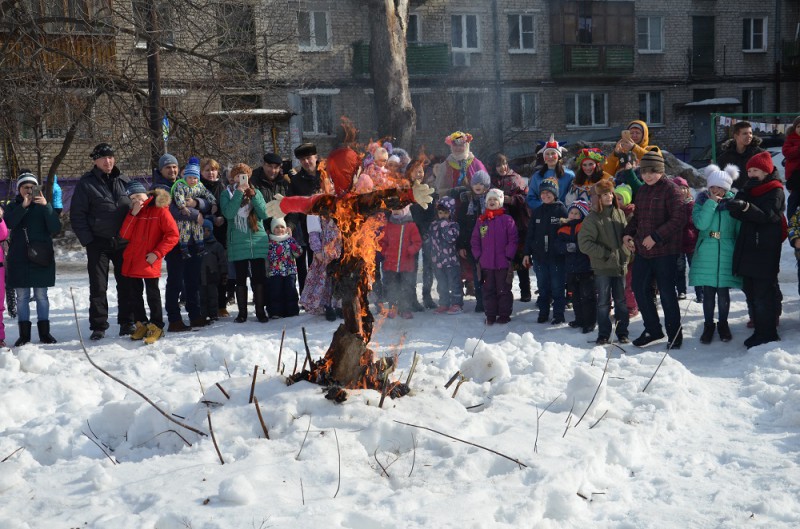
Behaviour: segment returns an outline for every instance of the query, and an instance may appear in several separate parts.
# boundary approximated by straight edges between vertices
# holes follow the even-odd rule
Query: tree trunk
[[[150,0],[147,5],[147,55],[148,87],[149,91],[148,98],[148,119],[151,139],[150,148],[151,168],[157,168],[161,150],[162,127],[161,112],[160,49],[159,22],[155,2]]]
[[[412,153],[415,146],[416,115],[412,105],[408,83],[408,70],[406,60],[406,32],[408,20],[408,0],[369,0],[370,32],[370,70],[373,86],[378,119],[378,136],[390,136],[394,143]]]

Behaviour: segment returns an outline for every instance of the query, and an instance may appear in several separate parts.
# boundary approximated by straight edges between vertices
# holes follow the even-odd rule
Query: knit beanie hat
[[[147,193],[145,186],[140,182],[135,180],[126,184],[125,189],[128,196],[135,194],[142,193]]]
[[[480,184],[484,185],[486,187],[490,187],[491,181],[489,174],[485,170],[480,170],[473,174],[470,181],[471,185]]]
[[[21,173],[19,174],[16,185],[17,191],[23,185],[27,183],[31,183],[38,186],[38,181],[36,177],[32,173],[29,169],[23,169]]]
[[[739,167],[733,164],[728,164],[725,168],[725,170],[720,169],[717,165],[711,164],[704,169],[708,187],[717,186],[729,192],[733,183],[739,176]]]
[[[539,194],[546,191],[551,192],[557,200],[559,196],[559,188],[558,181],[554,178],[550,177],[543,180],[539,186]]]
[[[590,206],[586,201],[580,200],[576,200],[570,205],[569,210],[576,209],[581,213],[581,219],[583,219],[587,216],[589,212]]]
[[[285,220],[283,218],[273,217],[270,224],[270,231],[274,231],[276,227],[287,227]]]
[[[632,202],[633,193],[632,188],[626,184],[622,184],[615,187],[614,193],[618,196],[621,206],[626,206]]]
[[[689,187],[689,185],[687,181],[683,178],[679,176],[676,176],[672,178],[673,183],[680,187]]]
[[[200,172],[199,159],[195,157],[191,157],[188,162],[184,170],[184,178],[191,177],[200,178]]]
[[[746,165],[746,169],[755,168],[760,169],[769,175],[774,171],[774,166],[770,152],[765,151],[755,155],[749,159]]]
[[[581,165],[586,159],[593,161],[598,165],[602,166],[605,162],[602,152],[596,148],[583,148],[578,154],[576,158],[576,165],[579,169]]]
[[[640,171],[643,173],[648,172],[665,173],[665,162],[659,148],[651,145],[642,157],[640,161]]]
[[[158,164],[159,171],[163,169],[166,165],[174,165],[178,166],[178,161],[176,157],[168,153],[166,153],[160,157]]]
[[[501,207],[502,207],[504,200],[504,193],[501,189],[493,188],[488,191],[486,197],[487,203],[490,198],[495,198],[499,200]]]
[[[115,155],[113,149],[111,145],[107,143],[101,143],[96,145],[90,154],[91,160],[96,160],[102,157],[111,156]]]

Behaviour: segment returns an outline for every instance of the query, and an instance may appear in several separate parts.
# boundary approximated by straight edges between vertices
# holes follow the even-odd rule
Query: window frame
[[[482,51],[481,42],[481,27],[479,14],[475,13],[451,13],[451,27],[450,44],[452,52],[463,53],[479,53]],[[462,46],[458,47],[453,47],[453,27],[452,23],[454,17],[460,17],[461,21],[461,25],[462,37],[461,42]],[[475,17],[475,34],[476,46],[474,47],[463,46],[468,40],[467,17]]]
[[[517,29],[519,37],[518,47],[512,47],[510,42],[509,42],[508,49],[509,54],[537,54],[536,37],[537,37],[536,20],[536,15],[531,13],[507,13],[507,20],[509,23],[509,40],[511,37],[511,24],[509,19],[512,17],[517,17]],[[523,17],[527,17],[531,18],[532,24],[532,48],[527,48],[523,46],[523,34],[522,21]]]
[[[298,38],[298,50],[301,52],[317,52],[330,51],[332,48],[332,32],[330,11],[324,10],[297,10]],[[315,15],[319,13],[323,13],[325,17],[327,42],[324,46],[318,45],[316,41],[316,28]],[[301,36],[300,31],[300,17],[301,13],[307,14],[309,23],[308,31],[309,33],[309,45],[304,45],[300,40]]]
[[[646,90],[638,93],[638,102],[641,106],[641,97],[645,95],[646,115],[644,120],[640,113],[639,119],[647,123],[649,127],[655,127],[664,126],[664,92],[660,90]],[[654,95],[657,95],[659,99],[659,115],[653,120],[652,101]]]
[[[765,110],[765,105],[766,87],[742,87],[742,113],[763,113]],[[759,109],[754,108],[754,95],[759,92],[761,100],[760,103],[761,108]]]
[[[661,54],[665,53],[664,26],[664,16],[660,15],[641,15],[636,17],[636,46],[638,54]],[[659,26],[659,39],[658,48],[653,48],[652,24],[654,20],[658,20]],[[641,48],[639,44],[639,37],[645,33],[647,37],[647,48]],[[647,20],[647,29],[646,33],[641,30],[641,21]]]
[[[509,93],[510,129],[518,131],[526,131],[539,130],[540,114],[540,96],[541,92],[535,91],[517,90]],[[525,106],[525,101],[529,98],[533,99],[534,109],[534,123],[526,123],[524,118],[525,114],[524,110]],[[514,98],[520,98],[519,104],[522,111],[520,115],[520,121],[515,124],[515,105]]]
[[[575,122],[570,122],[567,118],[566,114],[567,110],[565,106],[565,125],[568,130],[577,129],[595,129],[608,128],[609,124],[608,118],[609,110],[609,92],[598,90],[580,90],[578,91],[570,91],[564,93],[565,104],[568,96],[572,95],[573,101],[573,105],[572,112]],[[581,95],[588,95],[590,96],[591,106],[591,111],[592,123],[589,125],[582,125],[578,122],[580,98]],[[595,123],[595,117],[594,104],[596,95],[602,95],[604,106],[604,123]]]
[[[484,128],[484,119],[482,115],[482,100],[485,98],[487,91],[479,89],[458,89],[450,91],[450,96],[454,112],[453,116],[464,116],[463,122],[454,124],[457,130],[480,130]]]
[[[334,135],[334,122],[333,124],[334,108],[333,97],[334,93],[325,91],[327,92],[309,92],[300,94],[301,121],[301,131],[303,136],[323,136],[328,137]],[[320,98],[327,98],[329,105],[329,117],[330,121],[329,126],[329,132],[325,132],[323,127],[320,126],[319,105]],[[311,119],[313,126],[313,130],[306,130],[306,121],[305,100],[310,100],[311,104]]]
[[[422,32],[421,15],[418,13],[409,13],[408,18],[408,24],[406,34],[408,37],[408,31],[413,25],[415,29],[417,38],[413,41],[406,39],[407,45],[419,44],[423,42],[422,36]]]
[[[742,18],[743,23],[742,48],[743,53],[764,53],[768,51],[768,16],[751,16]],[[756,34],[754,30],[754,25],[756,20],[759,20],[763,23],[761,35],[762,41],[762,48],[753,48],[753,41]],[[746,24],[747,26],[749,20],[749,33],[750,37],[749,42],[749,47],[745,47],[746,43],[744,42],[747,37],[746,30]]]

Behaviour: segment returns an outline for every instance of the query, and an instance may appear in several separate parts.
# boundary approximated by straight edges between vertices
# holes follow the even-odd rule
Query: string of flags
[[[757,122],[750,120],[743,120],[751,123],[754,132],[766,132],[776,134],[785,134],[787,128],[791,127],[791,123],[771,123]],[[719,116],[719,126],[732,126],[742,119],[734,118],[724,116]]]

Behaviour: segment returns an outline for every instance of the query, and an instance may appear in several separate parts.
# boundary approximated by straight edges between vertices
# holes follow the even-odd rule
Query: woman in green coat
[[[239,163],[232,168],[229,176],[232,183],[220,194],[220,207],[223,215],[227,220],[227,250],[228,260],[234,264],[236,275],[236,296],[239,313],[234,322],[241,323],[247,321],[247,276],[251,278],[256,316],[259,322],[267,322],[265,291],[266,275],[266,258],[269,242],[268,236],[262,222],[267,218],[266,205],[262,194],[251,186],[249,180],[253,170],[245,164]]]
[[[15,346],[21,346],[31,341],[30,302],[32,288],[37,310],[37,324],[40,341],[44,343],[57,343],[50,333],[48,287],[55,285],[55,260],[51,259],[49,263],[45,265],[34,263],[27,256],[29,241],[43,243],[52,249],[53,243],[52,236],[60,231],[61,225],[59,218],[44,196],[36,178],[29,170],[22,169],[17,181],[17,195],[14,201],[7,206],[4,215],[5,221],[10,231],[10,242],[6,264],[8,268],[7,284],[8,288],[15,288],[18,302],[17,314],[19,329],[19,339],[15,342]]]
[[[726,207],[726,201],[734,197],[731,187],[739,174],[738,166],[728,165],[723,172],[717,165],[711,165],[705,168],[708,189],[697,195],[692,215],[693,222],[699,233],[689,275],[690,286],[703,286],[704,329],[699,341],[704,344],[711,343],[715,329],[714,316],[715,302],[718,298],[719,322],[715,325],[722,342],[728,342],[733,338],[727,321],[730,307],[730,288],[742,288],[742,279],[733,274],[733,253],[741,222],[732,218]]]

